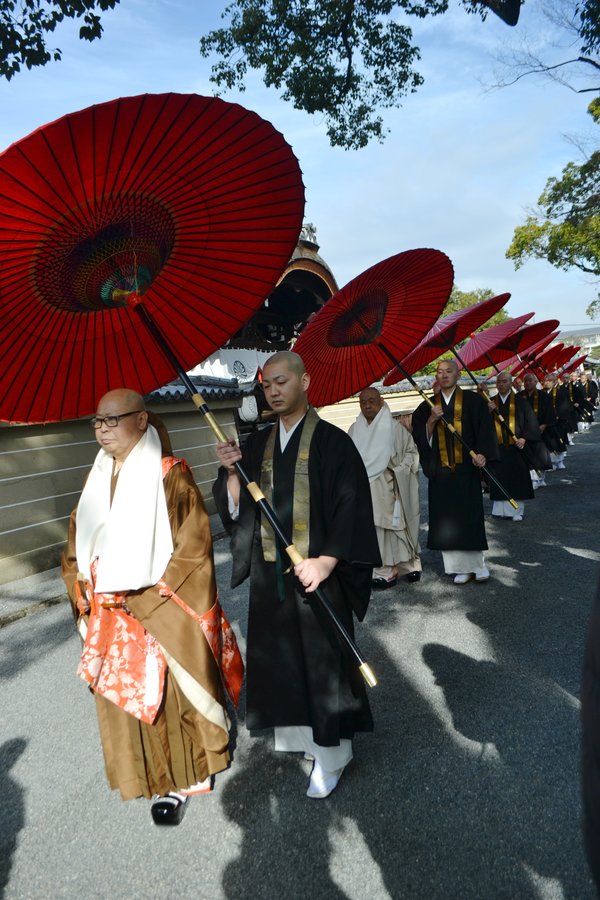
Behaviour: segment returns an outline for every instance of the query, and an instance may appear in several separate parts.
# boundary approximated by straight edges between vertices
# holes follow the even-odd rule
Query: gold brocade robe
[[[159,585],[127,594],[127,605],[132,614],[161,645],[168,663],[163,700],[158,716],[152,725],[144,723],[100,695],[95,695],[100,732],[108,780],[113,789],[119,789],[123,799],[164,795],[170,790],[184,789],[226,768],[229,762],[229,726],[219,668],[202,631],[188,614],[169,597],[161,596]],[[217,599],[209,520],[201,495],[187,467],[175,464],[163,480],[174,549],[162,580],[199,615],[211,610]],[[76,621],[79,617],[74,590],[77,572],[75,553],[76,516],[75,510],[70,519],[68,543],[63,556],[63,573]]]

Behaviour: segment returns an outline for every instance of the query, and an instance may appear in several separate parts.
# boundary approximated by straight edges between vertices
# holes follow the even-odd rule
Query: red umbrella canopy
[[[495,325],[474,335],[470,339],[460,350],[461,360],[465,367],[473,371],[489,367],[493,363],[502,362],[497,357],[492,360],[490,355],[502,339],[522,327],[534,314],[533,312]],[[512,355],[512,351],[500,351],[500,354],[505,353],[507,358]],[[458,366],[462,368],[462,363]]]
[[[523,360],[528,361],[538,359],[544,350],[548,349],[553,349],[548,347],[556,338],[561,333],[557,330],[552,332],[544,338],[533,345],[524,350],[519,354]]]
[[[503,364],[503,368],[510,369],[514,374],[537,363],[537,359],[541,357],[542,353],[545,349],[558,335],[560,331],[554,331],[530,347],[524,349],[517,355],[513,355]],[[555,350],[557,345],[547,349],[549,353]],[[561,348],[565,345],[561,344],[559,345]]]
[[[561,349],[551,358],[549,362],[545,361],[543,366],[536,366],[535,362],[532,365],[534,370],[542,380],[546,373],[551,372],[560,374],[564,371],[563,367],[571,360],[575,354],[579,351],[580,347],[573,347],[571,346],[565,347],[561,345]]]
[[[553,361],[553,370],[558,371],[560,375],[566,369],[567,365],[571,365],[571,362],[581,348],[580,346],[572,347],[574,346],[566,346],[558,357]]]
[[[573,362],[569,363],[567,367],[563,369],[563,374],[569,374],[585,363],[588,354],[587,353],[576,358]],[[579,348],[575,348],[578,350]]]
[[[316,406],[323,406],[348,397],[377,380],[389,369],[393,359],[399,359],[418,343],[445,306],[452,288],[454,272],[449,258],[437,249],[416,249],[402,252],[371,267],[350,282],[327,302],[304,330],[293,348],[302,358],[311,378],[308,394],[310,402]]]
[[[401,368],[394,368],[384,380],[384,385],[393,385],[405,377],[404,372],[410,375],[418,371],[435,359],[444,351],[459,343],[487,321],[504,306],[510,297],[510,293],[504,293],[450,314],[437,321],[415,349],[401,361]]]
[[[2,269],[0,275],[0,419],[7,421],[55,421],[91,413],[103,392],[124,385],[143,394],[171,380],[175,373],[126,301],[136,291],[186,370],[215,351],[250,318],[273,288],[293,253],[302,223],[304,193],[298,161],[281,135],[257,114],[219,99],[188,95],[164,94],[124,98],[85,109],[42,127],[0,154],[0,240],[2,244]]]
[[[539,373],[546,371],[553,365],[555,360],[559,357],[564,349],[564,344],[560,343],[544,349],[547,344],[559,334],[558,330],[538,344],[520,354],[520,359],[513,357],[510,362],[512,374],[522,373],[533,370]]]
[[[500,342],[496,346],[496,350],[509,350],[514,354],[521,354],[546,337],[559,326],[559,320],[543,320],[545,321],[526,326],[513,333],[508,335]]]

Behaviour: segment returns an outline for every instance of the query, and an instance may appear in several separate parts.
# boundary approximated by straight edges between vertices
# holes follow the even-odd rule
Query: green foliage
[[[596,54],[600,49],[600,4],[599,0],[586,0],[586,2],[576,5],[576,12],[579,17],[580,23],[579,32],[583,42],[581,50],[583,54],[587,55]]]
[[[441,316],[446,316],[479,303],[496,295],[490,290],[486,288],[466,292],[460,291],[455,285]],[[454,354],[450,351],[446,351],[416,375],[434,375],[440,359],[455,359]],[[504,308],[502,308],[479,328],[476,333],[507,320],[509,317]]]
[[[105,11],[116,6],[119,0],[52,0],[3,0],[0,4],[0,75],[9,80],[25,66],[30,69],[36,66],[43,66],[52,59],[60,60],[62,55],[60,48],[49,48],[47,44],[47,36],[55,30],[56,26],[66,18],[84,18],[78,34],[80,38],[90,41],[100,37],[102,33],[100,18],[93,10]]]
[[[378,110],[400,105],[402,97],[417,90],[424,80],[413,66],[420,58],[420,49],[412,44],[412,30],[399,22],[400,15],[422,17],[446,13],[449,0],[234,0],[221,15],[228,25],[211,32],[200,40],[200,52],[205,58],[215,54],[219,58],[212,68],[211,79],[219,89],[237,88],[243,91],[248,68],[261,70],[265,84],[283,90],[282,97],[301,110],[324,115],[331,144],[349,149],[363,148],[373,137],[382,142],[385,132]],[[491,0],[484,2],[464,1],[464,6],[485,16],[485,7],[515,5],[515,0]]]
[[[524,224],[515,229],[512,242],[506,253],[507,258],[512,259],[517,270],[528,258],[544,259],[556,268],[563,270],[574,268],[600,279],[600,151],[594,151],[583,164],[567,163],[560,178],[550,177],[538,202],[538,209],[534,215],[529,215]],[[600,291],[586,311],[592,319],[600,314]],[[600,118],[600,101],[596,100],[590,106],[589,111],[597,123]]]

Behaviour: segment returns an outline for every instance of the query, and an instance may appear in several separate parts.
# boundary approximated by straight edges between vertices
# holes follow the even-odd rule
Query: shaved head
[[[145,410],[145,406],[143,398],[140,394],[130,389],[124,388],[120,388],[111,391],[102,396],[98,404],[98,408],[107,409],[114,408],[116,413],[126,412],[136,410]]]
[[[291,372],[299,377],[305,374],[305,367],[302,359],[298,354],[291,351],[279,351],[268,358],[263,366],[263,371],[270,365],[278,363],[285,363],[290,371]]]
[[[361,411],[367,422],[371,423],[375,418],[383,406],[384,402],[379,391],[373,387],[367,387],[360,392],[359,399],[359,403]]]

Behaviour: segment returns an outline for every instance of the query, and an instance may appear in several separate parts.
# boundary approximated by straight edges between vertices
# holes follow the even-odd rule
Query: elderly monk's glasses
[[[125,417],[144,411],[142,410],[135,410],[123,414],[103,416],[105,417],[97,416],[90,419],[91,426],[95,429],[99,429],[104,424],[112,428],[118,426],[120,420]]]

